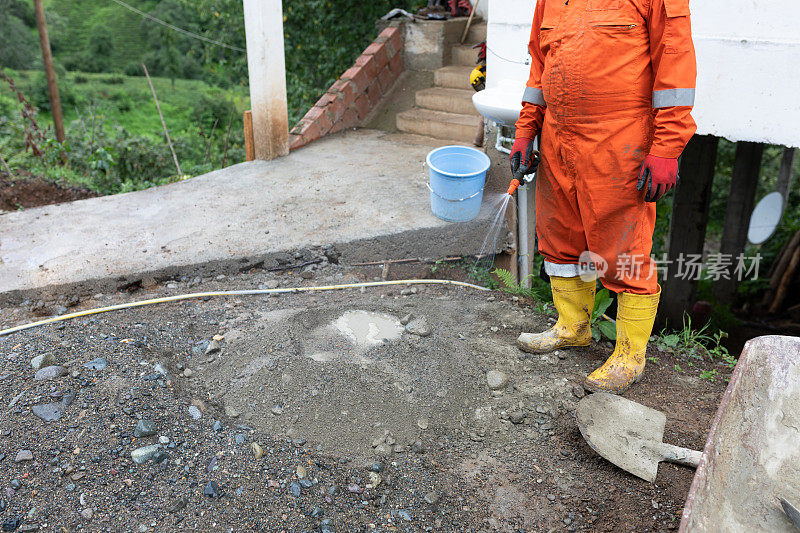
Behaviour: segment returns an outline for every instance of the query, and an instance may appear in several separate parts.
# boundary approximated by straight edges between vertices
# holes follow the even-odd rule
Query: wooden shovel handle
[[[666,461],[679,464],[686,466],[697,468],[702,456],[702,452],[680,447],[665,443],[662,444],[663,459]]]

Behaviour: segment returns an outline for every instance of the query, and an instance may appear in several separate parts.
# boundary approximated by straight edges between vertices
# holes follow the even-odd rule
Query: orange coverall
[[[599,276],[604,286],[615,292],[653,294],[658,291],[656,270],[650,257],[657,204],[644,201],[644,191],[637,191],[636,184],[643,158],[648,155],[676,159],[697,128],[690,114],[694,100],[696,64],[690,24],[689,0],[537,0],[529,45],[532,64],[515,135],[532,138],[541,131],[539,167],[536,188],[536,215],[539,250],[545,258],[546,273],[567,278],[578,275],[579,255],[588,249],[607,261],[607,272]]]

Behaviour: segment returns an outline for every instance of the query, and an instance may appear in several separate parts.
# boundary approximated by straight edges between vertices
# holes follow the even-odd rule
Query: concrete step
[[[452,46],[451,57],[451,65],[455,65],[470,66],[472,69],[475,66],[478,54],[478,49],[473,49],[471,44],[457,44]]]
[[[479,115],[472,102],[473,90],[457,89],[437,87],[416,91],[415,100],[418,107],[432,110],[469,115]]]
[[[473,24],[470,28],[465,43],[471,43],[473,44],[485,41],[487,34],[487,26],[486,22],[479,22],[481,23]]]
[[[464,142],[469,142],[474,138],[482,119],[478,116],[458,114],[419,108],[413,108],[397,114],[397,126],[400,131],[442,139],[452,139]]]
[[[470,80],[470,74],[474,67],[458,65],[452,65],[440,68],[434,71],[434,82],[436,86],[449,88],[462,89],[471,89]]]

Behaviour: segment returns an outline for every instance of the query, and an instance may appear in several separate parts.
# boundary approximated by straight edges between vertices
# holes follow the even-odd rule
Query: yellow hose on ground
[[[449,285],[460,286],[488,292],[490,289],[469,283],[451,280],[435,280],[410,279],[388,281],[355,283],[351,284],[286,288],[241,290],[205,292],[171,296],[109,306],[66,314],[6,329],[0,331],[0,337],[25,330],[48,324],[80,317],[131,308],[196,298],[226,296],[258,295],[320,291],[340,290],[354,288],[396,285]]]

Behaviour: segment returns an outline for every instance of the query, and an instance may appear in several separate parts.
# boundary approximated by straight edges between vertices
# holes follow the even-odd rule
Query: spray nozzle
[[[507,193],[509,195],[513,195],[516,190],[520,185],[520,181],[518,179],[514,178],[510,183]]]
[[[538,168],[539,152],[534,150],[532,155],[535,161],[531,162],[536,164],[534,165],[530,164],[526,166],[520,166],[514,174],[506,194],[513,195],[519,186],[528,184],[532,182],[535,176],[535,172],[528,174],[527,173],[531,166],[535,169]]]
[[[508,195],[513,195],[516,190],[520,186],[524,184],[530,183],[532,179],[532,175],[525,176],[524,173],[526,169],[520,169],[515,173],[507,191]]]

